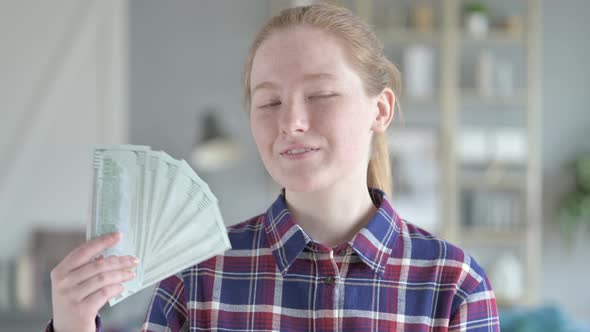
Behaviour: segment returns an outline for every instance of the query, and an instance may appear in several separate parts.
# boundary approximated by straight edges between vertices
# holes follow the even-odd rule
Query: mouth
[[[304,147],[296,147],[298,148],[293,148],[287,149],[280,153],[281,156],[295,156],[302,155],[307,153],[314,152],[319,150],[318,148]]]

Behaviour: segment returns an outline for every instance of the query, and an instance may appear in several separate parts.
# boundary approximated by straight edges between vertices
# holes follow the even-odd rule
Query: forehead
[[[259,47],[253,59],[251,75],[251,85],[253,86],[260,82],[267,81],[281,81],[302,79],[318,73],[327,73],[332,75],[338,80],[358,79],[358,76],[349,63],[346,51],[341,40],[330,34],[315,28],[304,26],[299,26],[292,28],[274,31]]]

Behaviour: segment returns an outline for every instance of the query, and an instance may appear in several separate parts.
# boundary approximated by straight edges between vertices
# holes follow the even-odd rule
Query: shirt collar
[[[360,230],[348,244],[358,255],[363,262],[379,275],[384,273],[387,262],[399,233],[401,220],[394,210],[390,201],[382,190],[369,188],[370,195],[378,210],[364,228]],[[276,200],[267,211],[264,224],[269,244],[280,272],[284,274],[299,255],[312,240],[296,222],[288,210],[283,190]]]

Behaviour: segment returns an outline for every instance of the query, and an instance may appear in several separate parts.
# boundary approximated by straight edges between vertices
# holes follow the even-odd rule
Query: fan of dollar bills
[[[183,160],[176,160],[162,151],[152,151],[148,146],[126,145],[105,145],[96,147],[94,154],[94,182],[92,196],[92,217],[87,229],[87,240],[118,230],[123,235],[121,241],[115,246],[103,253],[105,257],[112,255],[132,255],[140,258],[140,265],[135,269],[136,277],[131,281],[124,283],[124,292],[109,301],[111,306],[144,288],[153,284],[188,267],[220,254],[231,247],[218,206],[216,197],[212,194],[208,185],[198,177],[189,165]]]

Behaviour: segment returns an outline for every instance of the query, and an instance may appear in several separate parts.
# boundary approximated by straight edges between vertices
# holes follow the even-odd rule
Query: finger
[[[79,246],[67,255],[62,262],[65,273],[67,273],[89,262],[92,258],[108,248],[116,244],[120,239],[122,235],[118,232],[113,232],[115,233],[106,234],[91,240]]]
[[[73,289],[72,295],[76,301],[83,301],[87,297],[96,292],[101,290],[101,289],[114,284],[120,284],[124,282],[128,281],[134,278],[135,274],[133,272],[124,270],[116,270],[114,271],[102,272],[81,283]]]
[[[73,285],[79,284],[92,277],[93,276],[103,272],[126,269],[131,269],[137,266],[140,262],[134,256],[110,256],[84,265],[75,270],[71,271],[67,277],[67,282]]]
[[[116,296],[120,294],[125,288],[120,284],[113,284],[104,287],[97,291],[87,296],[80,305],[89,306],[95,312],[96,312],[105,305],[107,301]]]

